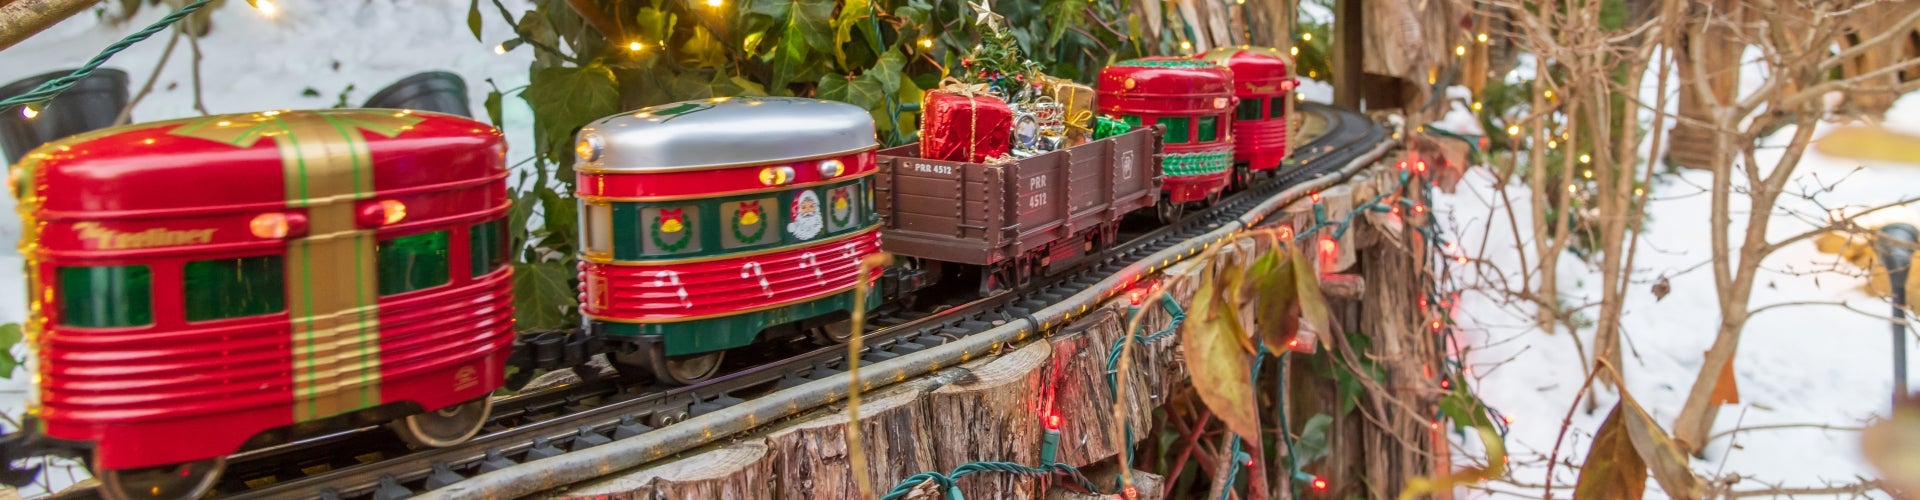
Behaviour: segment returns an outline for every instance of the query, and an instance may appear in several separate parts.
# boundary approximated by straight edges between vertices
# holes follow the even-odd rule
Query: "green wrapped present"
[[[1095,123],[1093,134],[1093,140],[1099,140],[1119,135],[1131,130],[1131,126],[1126,122],[1120,119],[1106,115],[1100,115],[1095,118]]]

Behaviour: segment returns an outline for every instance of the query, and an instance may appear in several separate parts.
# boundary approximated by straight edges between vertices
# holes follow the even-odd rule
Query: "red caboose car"
[[[132,125],[69,137],[36,149],[8,172],[25,230],[21,244],[32,301],[27,333],[38,359],[27,430],[88,458],[109,495],[195,497],[213,484],[229,454],[345,427],[392,420],[402,437],[419,445],[445,446],[469,439],[486,420],[489,394],[501,385],[512,334],[503,134],[485,124],[451,115],[395,110],[322,110],[226,115]]]
[[[1233,184],[1236,189],[1248,186],[1256,175],[1270,175],[1278,172],[1282,161],[1289,152],[1287,121],[1293,101],[1290,96],[1295,83],[1289,72],[1288,62],[1277,48],[1219,47],[1198,57],[1203,60],[1229,68],[1234,78],[1233,90],[1238,101],[1232,126],[1234,151],[1234,165]]]
[[[1174,57],[1149,57],[1117,63],[1102,70],[1097,85],[1097,107],[1101,112],[1118,117],[1135,127],[1164,125],[1162,166],[1166,196],[1159,205],[1157,213],[1163,221],[1176,220],[1186,203],[1216,200],[1227,184],[1233,149],[1230,112],[1235,99],[1232,93],[1233,73],[1229,69],[1192,58]]]

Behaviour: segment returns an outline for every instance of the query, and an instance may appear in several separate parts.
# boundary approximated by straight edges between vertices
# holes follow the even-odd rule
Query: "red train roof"
[[[1102,69],[1097,84],[1097,92],[1103,96],[1152,98],[1157,97],[1206,97],[1230,95],[1234,74],[1229,69],[1194,59],[1182,57],[1156,56],[1120,62]]]
[[[1280,93],[1289,89],[1288,83],[1292,78],[1288,69],[1289,61],[1278,48],[1240,46],[1217,48],[1195,57],[1201,60],[1230,68],[1233,74],[1236,95],[1267,95]]]
[[[222,115],[136,124],[77,135],[41,146],[9,170],[9,180],[24,209],[132,217],[210,211],[256,205],[298,205],[322,200],[330,193],[376,193],[471,181],[504,173],[504,135],[489,125],[459,116],[407,110],[335,109]]]

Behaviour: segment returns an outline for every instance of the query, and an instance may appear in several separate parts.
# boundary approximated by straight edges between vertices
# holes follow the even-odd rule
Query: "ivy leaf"
[[[722,44],[712,33],[702,26],[694,26],[692,35],[680,46],[678,53],[681,64],[705,68],[723,68],[726,64],[726,49]]]
[[[897,49],[890,49],[881,55],[879,59],[873,67],[867,70],[862,74],[874,76],[881,85],[881,92],[888,94],[895,94],[899,92],[901,87],[901,75],[906,62],[905,56]]]
[[[1305,253],[1296,251],[1293,255],[1292,264],[1299,302],[1304,319],[1301,328],[1320,333],[1331,332],[1329,321],[1329,313],[1318,280],[1317,274],[1307,261]]]
[[[749,12],[749,17],[761,16],[774,20],[774,24],[780,27],[780,38],[769,55],[773,70],[770,88],[781,88],[813,71],[819,71],[818,67],[809,67],[809,55],[814,52],[826,53],[833,50],[831,35],[834,0],[756,0]]]
[[[737,95],[748,96],[763,96],[767,95],[765,88],[759,83],[740,76],[730,76],[729,80],[739,87],[742,91]]]
[[[515,319],[517,328],[523,330],[557,328],[565,326],[568,316],[567,311],[577,306],[577,291],[570,289],[568,281],[571,276],[565,263],[558,261],[545,261],[532,263],[513,263],[512,285],[515,302]]]
[[[471,0],[469,10],[467,17],[467,24],[476,41],[483,42],[482,33],[482,17],[479,8],[478,0]]]
[[[611,69],[599,64],[590,64],[583,67],[552,67],[539,69],[531,75],[529,86],[520,94],[532,110],[541,136],[539,142],[546,147],[545,154],[555,162],[565,163],[571,153],[570,143],[575,130],[591,121],[618,112],[619,88]]]
[[[1048,0],[1045,5],[1043,19],[1050,24],[1051,29],[1046,40],[1046,46],[1050,47],[1056,45],[1064,36],[1069,26],[1084,26],[1085,8],[1086,3],[1075,0]]]
[[[1332,418],[1328,415],[1323,413],[1314,415],[1304,425],[1299,438],[1294,444],[1293,449],[1296,466],[1303,466],[1311,463],[1327,455],[1330,449],[1327,434]]]
[[[493,90],[488,93],[484,103],[484,106],[492,125],[496,128],[501,128],[503,125],[503,94],[497,90]]]
[[[1633,443],[1626,433],[1622,419],[1623,403],[1616,405],[1602,424],[1595,436],[1580,471],[1573,497],[1581,499],[1610,499],[1637,500],[1643,497],[1647,475],[1646,465],[1635,450]]]
[[[21,325],[17,323],[0,324],[0,378],[11,379],[12,375],[22,363],[12,352],[12,348],[20,344],[24,337]]]
[[[1233,328],[1226,323],[1235,320],[1231,310],[1221,311],[1214,277],[1207,273],[1193,298],[1194,305],[1180,335],[1182,349],[1186,359],[1208,360],[1189,367],[1193,384],[1202,400],[1231,431],[1242,437],[1258,437],[1260,428],[1248,354],[1241,344],[1245,340],[1234,338]]]
[[[852,42],[852,30],[859,26],[871,41],[874,36],[867,27],[867,18],[872,15],[874,10],[871,0],[846,0],[834,22],[833,50],[835,57],[841,68],[850,68],[845,50]]]
[[[677,16],[670,12],[651,8],[641,8],[636,16],[637,25],[644,40],[649,42],[664,40],[670,35],[670,30],[677,20]]]
[[[574,247],[573,240],[577,238],[575,230],[577,226],[578,205],[575,201],[548,187],[540,186],[536,190],[542,206],[544,228],[548,233],[542,246],[564,254],[571,254]]]

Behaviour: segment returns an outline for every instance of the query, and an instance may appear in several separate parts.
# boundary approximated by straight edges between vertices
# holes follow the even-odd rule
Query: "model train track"
[[[411,450],[385,430],[371,426],[230,456],[226,472],[214,496],[237,498],[400,498],[456,482],[473,475],[612,442],[802,383],[844,375],[846,350],[843,346],[805,347],[796,342],[764,344],[763,356],[735,356],[729,373],[693,386],[670,387],[597,378],[533,390],[497,400],[486,428],[471,441],[447,448]],[[1332,173],[1388,138],[1385,129],[1355,112],[1304,103],[1300,111],[1320,116],[1329,123],[1323,135],[1298,148],[1278,175],[1166,227],[1122,234],[1123,241],[1094,262],[1026,288],[964,302],[938,304],[927,310],[894,309],[878,313],[871,322],[878,329],[866,335],[862,364],[883,361],[945,343],[1022,318],[1084,290],[1139,259],[1204,234],[1241,215],[1290,186]],[[99,498],[93,487],[76,487],[54,498]]]

